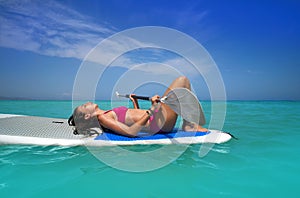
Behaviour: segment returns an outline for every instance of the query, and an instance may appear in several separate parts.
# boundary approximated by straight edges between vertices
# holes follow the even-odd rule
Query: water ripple
[[[50,146],[33,146],[17,145],[19,146],[13,145],[6,146],[0,146],[0,158],[1,164],[10,165],[25,165],[44,164],[55,163],[61,161],[67,160],[82,155],[86,154],[86,149],[83,147],[72,147]]]

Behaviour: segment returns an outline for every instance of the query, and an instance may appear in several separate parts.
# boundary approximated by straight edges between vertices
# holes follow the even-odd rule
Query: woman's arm
[[[138,121],[133,124],[134,125],[128,126],[120,122],[109,116],[103,114],[98,116],[98,119],[101,124],[102,125],[106,128],[107,128],[119,134],[131,137],[135,137],[141,129],[145,126],[149,119],[152,114],[152,110],[147,110]]]
[[[129,97],[133,104],[134,108],[135,109],[139,109],[138,99],[137,101],[137,99],[132,97],[134,94],[130,94],[130,96]]]
[[[150,109],[145,111],[145,112],[138,121],[136,121],[133,125],[129,126],[114,119],[114,117],[110,117],[109,115],[105,114],[98,115],[98,120],[102,126],[103,125],[106,129],[107,128],[119,134],[131,137],[133,137],[137,136],[138,132],[145,126],[155,110],[160,107],[157,103],[158,103],[159,96],[156,95],[151,98],[152,105]]]

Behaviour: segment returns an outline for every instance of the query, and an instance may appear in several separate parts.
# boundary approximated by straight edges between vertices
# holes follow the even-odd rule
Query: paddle
[[[206,121],[205,120],[204,114],[201,106],[198,99],[197,98],[191,91],[185,88],[176,88],[172,90],[158,101],[167,105],[185,120],[191,122],[196,123],[200,125],[204,125]],[[133,95],[132,97],[137,99],[146,100],[151,100],[151,97]],[[124,97],[129,98],[130,94],[122,95],[117,92],[116,91],[116,95],[119,97]]]

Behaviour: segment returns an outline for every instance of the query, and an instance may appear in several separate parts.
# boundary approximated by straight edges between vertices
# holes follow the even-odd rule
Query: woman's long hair
[[[68,122],[69,125],[74,127],[73,132],[74,135],[90,135],[99,134],[99,130],[96,130],[96,128],[100,129],[101,132],[102,130],[102,129],[98,121],[97,117],[90,117],[89,119],[85,119],[85,116],[86,114],[78,110],[78,106],[74,111],[72,115],[69,117]]]

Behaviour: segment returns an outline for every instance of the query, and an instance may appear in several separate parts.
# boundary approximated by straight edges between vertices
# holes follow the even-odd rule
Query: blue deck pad
[[[182,137],[192,137],[203,136],[208,134],[211,132],[187,132],[180,130],[176,131],[175,129],[173,132],[167,133],[159,133],[149,136],[146,135],[148,134],[144,132],[140,132],[138,137],[128,137],[113,133],[110,133],[106,132],[96,137],[95,140],[99,140],[116,141],[127,141],[146,140],[151,140],[166,139],[170,139]]]

